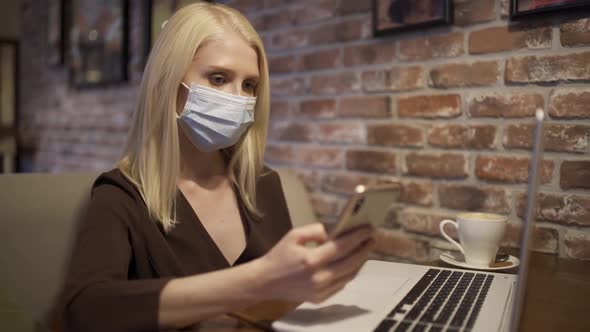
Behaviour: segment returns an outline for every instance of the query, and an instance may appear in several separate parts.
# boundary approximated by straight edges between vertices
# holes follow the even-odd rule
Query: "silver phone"
[[[349,231],[366,224],[370,224],[376,227],[383,225],[392,204],[398,199],[400,190],[399,184],[381,184],[369,186],[361,185],[357,185],[354,193],[347,203],[336,223],[327,226],[330,238],[335,238]]]

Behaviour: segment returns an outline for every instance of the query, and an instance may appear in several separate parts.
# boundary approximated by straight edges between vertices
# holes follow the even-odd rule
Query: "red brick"
[[[231,7],[236,9],[243,13],[246,12],[262,9],[264,4],[263,1],[257,0],[235,0],[231,2]]]
[[[265,43],[266,45],[270,45],[269,49],[276,50],[282,50],[299,48],[308,45],[307,35],[304,30],[291,30],[283,31],[276,33],[270,37],[270,43]]]
[[[265,155],[265,160],[269,161],[273,163],[290,163],[296,161],[295,154],[294,150],[293,150],[292,146],[288,145],[276,145],[268,144],[266,148]]]
[[[478,156],[476,159],[475,171],[478,178],[483,180],[510,183],[526,183],[528,179],[529,158],[525,158],[501,156]],[[544,184],[550,182],[551,180],[554,168],[554,162],[550,161],[544,160],[542,164],[540,182]]]
[[[315,166],[323,168],[342,168],[345,161],[345,154],[341,149],[328,147],[307,147],[299,146],[295,149],[297,161],[300,164],[311,166]]]
[[[590,159],[583,161],[565,161],[561,164],[560,173],[560,185],[562,189],[571,189],[573,188],[590,189]]]
[[[559,238],[558,232],[556,229],[538,226],[535,226],[533,236],[532,249],[538,252],[553,253],[557,253]],[[520,241],[521,225],[519,225],[508,223],[506,229],[504,237],[500,245],[506,247],[518,248],[520,245]]]
[[[423,68],[419,66],[411,66],[407,67],[396,67],[390,70],[388,78],[387,90],[394,91],[404,91],[422,88],[426,86],[423,72]]]
[[[410,117],[433,118],[451,118],[459,116],[461,113],[461,100],[460,96],[456,94],[450,95],[437,95],[423,96],[401,97],[398,100],[398,111],[399,117],[405,118]]]
[[[545,126],[544,135],[544,147],[546,151],[569,152],[585,152],[589,144],[590,127],[581,125],[549,124]],[[514,124],[507,127],[503,143],[504,147],[512,149],[525,149],[530,150],[532,147],[534,124]]]
[[[265,0],[265,8],[272,8],[279,7],[285,5],[291,4],[294,1],[292,0]]]
[[[549,108],[549,114],[553,117],[562,119],[563,118],[581,118],[590,119],[590,108],[587,106],[590,105],[590,89],[561,89],[553,91],[550,97]]]
[[[329,74],[319,75],[311,77],[311,84],[310,89],[313,94],[338,94],[357,91],[360,90],[360,84],[359,79],[356,74],[349,72],[343,72],[345,73]]]
[[[510,196],[506,190],[498,187],[486,187],[467,185],[443,185],[441,184],[438,189],[439,202],[441,207],[464,211],[481,211],[501,213],[506,214],[511,211],[510,202]]]
[[[293,11],[283,10],[267,14],[263,16],[265,30],[273,30],[296,25],[295,24],[296,17]]]
[[[586,45],[590,44],[590,18],[584,18],[578,20],[564,23],[560,25],[560,34],[561,44],[564,46],[577,46]]]
[[[396,169],[396,158],[395,154],[391,152],[368,150],[348,150],[346,154],[346,168],[352,170],[382,173],[395,173]]]
[[[456,64],[447,64],[434,67],[430,72],[431,87],[439,88],[448,88],[492,85],[498,82],[499,76],[500,76],[498,64],[496,61],[479,61],[481,62]]]
[[[336,9],[336,0],[315,0],[312,4],[303,6],[294,11],[295,23],[297,25],[306,24],[311,22],[318,21],[323,19],[327,19],[334,16]]]
[[[274,57],[269,57],[269,69],[272,74],[285,73],[289,73],[295,71],[299,69],[299,60],[297,57],[290,55],[286,56]]]
[[[363,88],[367,91],[407,91],[422,88],[426,86],[423,70],[421,66],[411,66],[407,67],[395,67],[390,70],[366,70],[362,75]]]
[[[581,81],[590,79],[590,66],[587,65],[590,63],[590,52],[573,54],[546,56],[534,56],[514,57],[507,60],[505,72],[505,81],[508,83],[539,83],[565,81]]]
[[[419,262],[425,262],[429,259],[428,250],[428,244],[421,240],[411,238],[404,234],[404,233],[382,229],[378,229],[376,233],[376,238],[375,252],[396,257],[412,259]]]
[[[314,166],[324,168],[341,168],[344,164],[344,152],[341,150],[336,148],[299,146],[285,145],[269,145],[266,151],[265,158],[271,162],[294,164],[299,164],[307,166]]]
[[[540,193],[537,197],[537,207],[535,215],[537,221],[548,221],[560,224],[571,225],[590,226],[590,197],[579,195],[565,195]],[[522,193],[517,196],[517,215],[523,219],[526,202],[526,195]]]
[[[422,128],[417,126],[392,124],[370,124],[367,128],[367,140],[369,145],[404,147],[419,147],[423,146],[424,137]]]
[[[544,99],[542,95],[538,94],[511,94],[488,93],[471,96],[468,101],[469,113],[471,117],[498,117],[511,118],[530,117],[534,115],[537,108],[543,108],[544,104]]]
[[[356,186],[360,184],[365,185],[369,184],[372,180],[370,176],[345,173],[333,173],[326,175],[322,181],[322,190],[326,192],[344,195],[352,195]]]
[[[290,112],[290,105],[288,101],[284,100],[272,100],[270,104],[270,115],[271,119],[282,119],[287,118]]]
[[[365,143],[365,132],[363,123],[355,122],[348,122],[328,123],[322,122],[324,123],[318,123],[316,132],[314,138],[317,142],[326,143],[351,144],[361,144]]]
[[[449,148],[491,149],[495,147],[496,126],[490,125],[463,125],[443,124],[434,126],[430,131],[428,137],[429,144],[436,147]]]
[[[410,208],[406,208],[402,212],[398,222],[404,231],[443,238],[441,236],[439,226],[443,220],[448,219],[455,220],[455,215],[453,214],[434,213],[430,211],[426,212],[418,209]],[[457,238],[457,234],[454,227],[445,227],[445,232],[454,238]]]
[[[454,24],[461,26],[490,21],[494,20],[496,17],[496,1],[484,0],[454,0]]]
[[[299,114],[303,115],[307,117],[320,118],[330,118],[335,116],[336,112],[336,101],[333,99],[320,99],[318,100],[312,100],[302,101],[300,107]]]
[[[334,68],[339,67],[340,49],[328,49],[314,52],[303,55],[302,60],[302,68],[305,70],[313,70]]]
[[[338,7],[338,12],[342,15],[357,14],[363,12],[367,12],[371,9],[371,4],[369,1],[347,0],[341,0]]]
[[[361,45],[357,45],[344,48],[344,58],[343,62],[345,66],[352,66],[365,65],[380,64],[392,62],[395,58],[395,44],[388,42],[385,43]]]
[[[541,28],[526,30],[518,30],[512,27],[506,26],[496,27],[487,28],[472,32],[469,37],[469,52],[472,54],[479,54],[499,52],[521,49],[536,49],[551,48],[552,34],[550,28]]]
[[[308,31],[309,39],[309,43],[312,45],[321,45],[339,42],[351,41],[360,39],[363,35],[362,29],[363,29],[364,20],[354,19],[356,20],[349,20],[340,22],[325,24],[312,28]]]
[[[357,97],[352,97],[341,99],[338,109],[338,114],[343,117],[349,117],[378,118],[389,117],[391,116],[390,107],[390,102],[389,97],[375,96],[361,96]]]
[[[342,207],[344,203],[342,199],[330,195],[320,194],[311,194],[311,202],[314,212],[319,216],[324,216],[335,217],[339,214]]]
[[[288,121],[279,121],[272,123],[271,129],[269,134],[270,138],[277,140],[284,141],[290,141],[307,142],[311,141],[313,134],[313,127],[308,124]]]
[[[399,201],[403,203],[424,206],[433,206],[433,199],[434,187],[431,181],[401,181],[401,189]]]
[[[247,16],[247,17],[249,21],[257,32],[262,32],[266,30],[266,15],[260,15],[256,14],[252,14]]]
[[[577,259],[586,260],[590,260],[590,234],[587,232],[571,230],[567,230],[564,236],[565,251],[568,257]]]
[[[403,40],[399,41],[400,60],[416,61],[437,58],[456,57],[461,55],[465,52],[463,44],[463,33],[459,32],[442,35],[437,35],[429,37]]]
[[[303,79],[299,78],[272,78],[271,81],[271,85],[270,89],[273,96],[296,96],[302,94],[304,90],[304,83]]]
[[[467,162],[464,156],[460,154],[445,153],[441,154],[423,153],[411,153],[406,156],[406,174],[410,175],[431,177],[434,178],[463,178],[467,177]]]

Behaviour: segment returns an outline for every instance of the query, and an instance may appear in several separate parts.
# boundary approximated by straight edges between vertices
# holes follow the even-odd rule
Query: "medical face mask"
[[[209,152],[229,147],[235,144],[254,121],[254,109],[257,98],[237,96],[192,83],[190,89],[185,83],[181,84],[189,90],[186,104],[183,111],[178,117],[179,124],[192,143],[201,151]]]

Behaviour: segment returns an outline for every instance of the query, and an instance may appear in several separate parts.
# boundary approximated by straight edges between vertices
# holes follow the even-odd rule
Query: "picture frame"
[[[66,34],[65,5],[66,7],[65,0],[48,0],[48,5],[49,9],[48,14],[48,56],[47,61],[49,65],[56,66],[65,65],[65,38]]]
[[[373,35],[377,37],[390,35],[400,32],[421,29],[434,26],[449,25],[453,23],[453,0],[372,0],[372,25]]]
[[[563,12],[564,10],[586,6],[590,8],[590,0],[510,0],[510,19],[517,19],[522,18],[555,12]]]
[[[70,0],[68,6],[68,61],[70,84],[77,88],[103,87],[128,81],[128,62],[129,56],[128,52],[129,38],[129,0],[104,0],[100,1],[88,0]]]
[[[18,108],[19,104],[18,100],[19,88],[18,82],[19,62],[19,43],[17,40],[0,38],[0,173],[12,173],[18,170],[18,157],[20,142],[18,131]]]

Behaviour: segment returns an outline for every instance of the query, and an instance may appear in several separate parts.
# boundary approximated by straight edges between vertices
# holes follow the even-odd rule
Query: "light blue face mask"
[[[183,86],[189,90],[186,104],[183,111],[178,117],[179,125],[193,144],[201,151],[209,152],[233,146],[254,121],[254,110],[256,102],[256,97],[243,97],[226,93],[210,88],[192,83],[190,88],[182,81]]]

